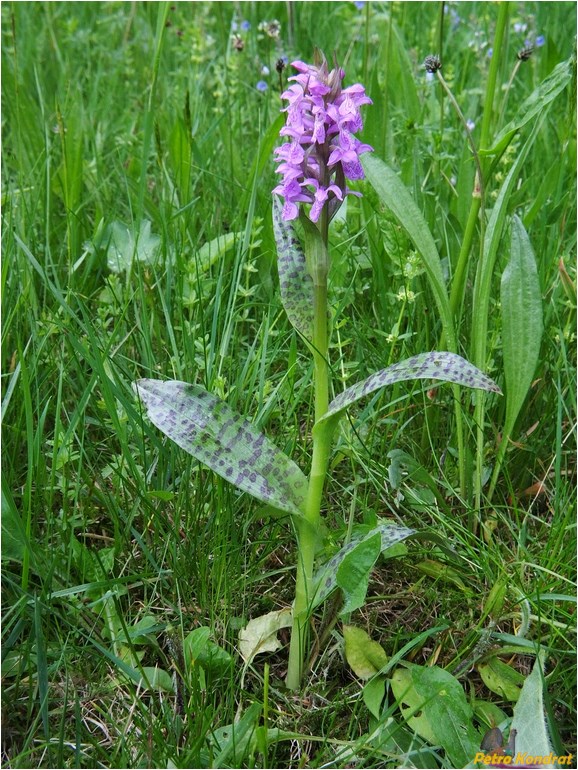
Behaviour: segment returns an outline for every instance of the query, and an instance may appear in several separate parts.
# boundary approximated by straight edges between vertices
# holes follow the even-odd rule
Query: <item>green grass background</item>
[[[497,4],[433,3],[175,3],[6,3],[2,3],[2,357],[3,759],[9,767],[217,767],[211,736],[252,703],[265,703],[269,727],[300,732],[301,740],[265,743],[241,760],[242,766],[316,767],[339,760],[338,743],[355,747],[358,767],[396,767],[402,764],[403,745],[378,752],[367,738],[369,719],[355,678],[341,657],[339,626],[318,653],[301,699],[283,691],[285,652],[269,656],[270,683],[260,662],[192,680],[184,718],[170,693],[145,691],[123,677],[122,664],[172,667],[166,627],[183,636],[198,625],[210,626],[213,640],[236,656],[237,632],[248,619],[291,604],[295,558],[291,528],[186,456],[144,420],[129,386],[138,376],[169,377],[200,383],[252,419],[306,471],[312,415],[309,357],[284,316],[279,297],[269,207],[275,178],[272,154],[281,124],[277,58],[311,60],[314,46],[337,54],[347,73],[346,84],[363,81],[375,105],[365,108],[364,140],[399,173],[426,217],[449,273],[456,260],[469,211],[473,169],[464,130],[421,66],[426,54],[441,53],[444,74],[466,117],[479,127]],[[412,660],[454,668],[467,660],[491,619],[498,634],[514,634],[527,622],[525,638],[546,648],[547,718],[556,749],[575,750],[575,326],[576,164],[575,87],[558,96],[529,155],[509,207],[523,218],[537,258],[545,325],[536,379],[522,409],[494,498],[480,512],[483,527],[475,537],[468,529],[468,501],[459,498],[450,390],[397,389],[375,398],[343,426],[326,495],[327,553],[341,540],[350,519],[371,524],[378,515],[435,532],[454,548],[453,556],[422,543],[377,568],[366,607],[352,618],[393,654],[429,627],[447,625],[445,632],[412,650]],[[336,391],[401,358],[436,348],[441,332],[427,283],[404,232],[381,211],[372,190],[361,182],[363,202],[349,198],[347,215],[332,233],[333,365]],[[522,102],[575,47],[576,16],[574,3],[511,3],[492,130],[496,136]],[[112,227],[141,235],[137,245],[158,244],[159,259],[113,273],[107,261]],[[505,244],[491,296],[488,373],[500,381],[499,279],[508,255]],[[497,450],[504,406],[496,397],[487,410],[487,475]],[[492,700],[510,714],[511,704],[487,690],[474,669],[462,681],[468,695]],[[515,140],[488,183],[488,208],[520,147]],[[545,39],[506,90],[519,49],[540,35]],[[470,348],[471,273],[458,335],[464,353]],[[488,618],[488,599],[504,585],[499,612]],[[529,661],[517,656],[515,666],[526,674]],[[235,48],[234,21],[244,49]],[[235,767],[235,756],[219,760]]]

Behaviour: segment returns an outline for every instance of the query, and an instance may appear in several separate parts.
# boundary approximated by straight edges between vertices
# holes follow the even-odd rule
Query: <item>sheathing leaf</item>
[[[314,315],[313,290],[313,281],[308,271],[305,255],[291,222],[287,222],[282,219],[282,205],[278,196],[273,196],[273,227],[278,253],[278,270],[282,303],[291,323],[306,339],[311,340],[313,335],[313,319]]]
[[[354,572],[360,561],[365,561],[369,550],[373,550],[373,557],[366,564],[366,573],[362,580],[366,589],[370,573],[380,553],[384,551],[413,534],[415,530],[388,523],[379,525],[363,535],[354,538],[342,548],[319,570],[314,578],[314,595],[313,608],[321,604],[337,588],[343,589],[346,596],[346,605],[352,603],[352,599],[359,600],[359,595],[355,591],[349,592],[349,571],[347,567],[347,561],[351,563]],[[376,535],[379,535],[380,542],[373,548]],[[356,559],[357,551],[360,551],[360,559]],[[365,594],[361,598],[362,605]],[[356,601],[357,606],[361,605]]]

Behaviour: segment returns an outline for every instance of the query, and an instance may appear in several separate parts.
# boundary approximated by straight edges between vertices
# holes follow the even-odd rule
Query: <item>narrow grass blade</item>
[[[469,387],[500,393],[499,387],[485,374],[457,354],[446,352],[431,352],[417,355],[406,360],[397,363],[372,375],[365,380],[352,386],[340,394],[330,403],[329,408],[320,423],[337,415],[362,398],[385,386],[402,381],[421,379],[434,379],[450,382]]]
[[[305,255],[291,222],[287,222],[282,219],[282,206],[278,197],[273,195],[273,227],[278,253],[278,267],[281,297],[284,308],[291,323],[306,339],[311,340],[313,335],[313,318],[314,298],[313,282],[307,268]]]
[[[36,647],[36,652],[38,683],[38,694],[40,702],[40,710],[45,738],[50,741],[50,728],[48,702],[49,694],[48,669],[46,647],[42,623],[42,612],[40,600],[36,597],[34,601],[34,624]]]
[[[550,74],[530,95],[523,103],[515,116],[502,130],[495,139],[492,147],[487,150],[480,150],[480,155],[501,155],[517,132],[539,115],[543,114],[546,109],[571,81],[574,76],[574,63],[569,59],[558,64]]]
[[[256,740],[258,727],[262,712],[262,706],[258,703],[252,703],[238,721],[232,724],[214,731],[212,738],[215,745],[215,756],[213,767],[242,767],[247,753],[252,750]]]
[[[133,386],[146,407],[150,421],[182,448],[235,486],[264,502],[291,514],[300,515],[305,498],[307,480],[297,465],[251,424],[222,401],[200,387],[182,382],[141,379]]]
[[[527,233],[520,219],[515,216],[512,223],[510,260],[502,276],[501,287],[502,335],[503,360],[506,390],[506,414],[504,439],[510,434],[529,390],[538,360],[543,329],[543,321],[541,292],[535,256]]]
[[[366,177],[375,190],[382,203],[392,212],[413,242],[423,261],[431,288],[434,295],[446,337],[447,343],[452,351],[456,351],[456,339],[446,286],[444,280],[440,257],[432,234],[422,214],[413,198],[396,173],[374,154],[363,155],[362,162]]]

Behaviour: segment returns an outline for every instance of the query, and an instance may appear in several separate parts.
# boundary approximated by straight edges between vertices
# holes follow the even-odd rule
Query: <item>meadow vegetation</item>
[[[524,682],[543,665],[540,703],[554,754],[576,753],[576,454],[576,179],[575,4],[559,2],[473,3],[122,3],[2,3],[2,756],[5,767],[454,767],[465,748],[437,726],[458,717],[451,707],[428,726],[405,675],[416,670],[428,690],[430,668],[460,708],[474,743],[497,725],[507,728]],[[281,628],[279,648],[247,660],[239,652],[239,632],[254,618],[290,607],[295,591],[296,556],[291,518],[238,491],[169,441],[149,422],[131,386],[139,378],[178,379],[202,386],[247,417],[306,472],[310,464],[312,422],[311,359],[281,307],[271,207],[276,178],[273,155],[284,120],[280,95],[291,69],[275,70],[278,59],[310,61],[317,46],[346,70],[345,85],[362,82],[374,105],[365,106],[362,139],[392,169],[421,213],[440,255],[459,352],[498,382],[506,397],[463,390],[420,382],[377,392],[342,418],[330,465],[318,562],[328,561],[347,539],[385,519],[418,532],[377,561],[363,606],[343,617],[338,593],[312,618],[312,647],[301,691],[286,690],[288,632]],[[415,239],[369,172],[330,228],[331,366],[335,393],[401,359],[448,346],[448,332]],[[374,671],[355,665],[344,649],[360,631]],[[484,173],[483,202],[473,205],[475,170],[471,141]],[[444,86],[422,63],[432,53],[440,56]]]

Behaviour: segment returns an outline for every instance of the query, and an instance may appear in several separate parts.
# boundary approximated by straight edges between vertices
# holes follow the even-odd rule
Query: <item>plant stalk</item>
[[[293,619],[286,684],[289,689],[296,690],[300,688],[308,646],[308,628],[311,603],[313,599],[313,579],[315,555],[321,519],[321,505],[331,446],[331,431],[313,429],[313,452],[304,517],[297,523],[298,559]],[[327,253],[328,231],[328,216],[324,211],[320,219],[321,248],[317,249],[312,265],[314,292],[314,321],[312,347],[314,363],[315,424],[327,412],[329,401],[329,370],[327,357],[328,343],[327,319],[328,313],[327,290],[328,257]]]

